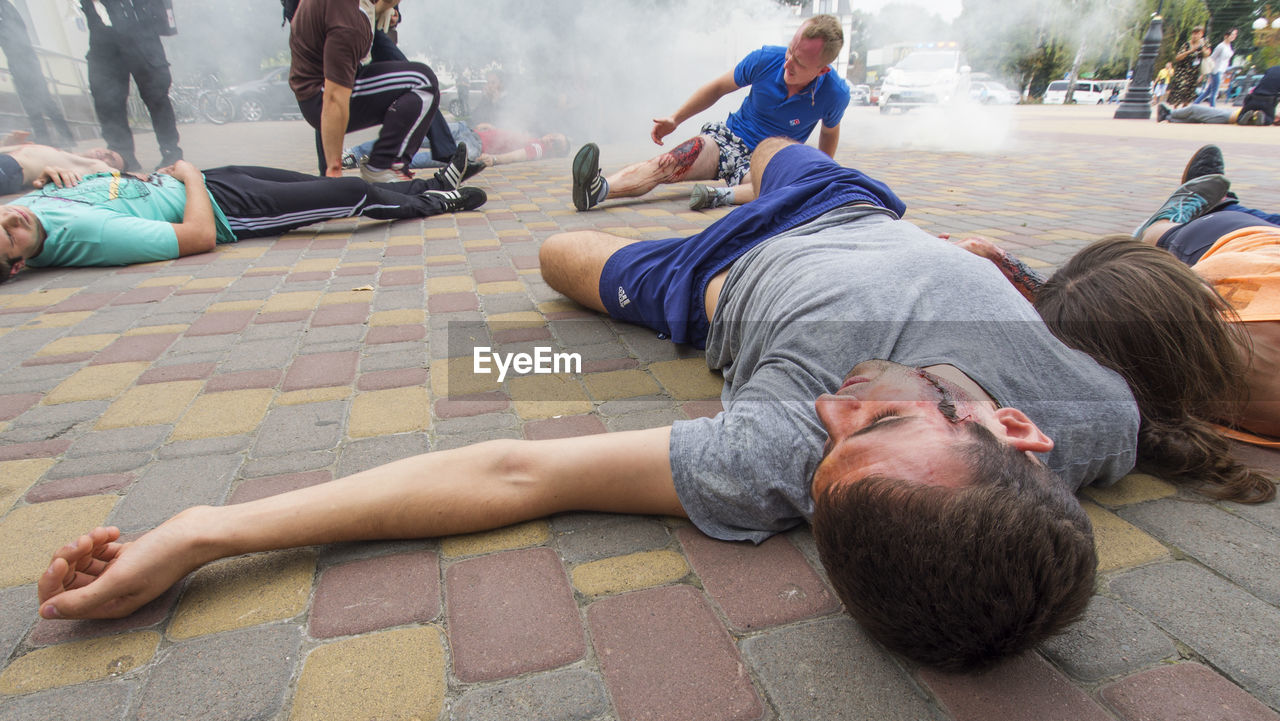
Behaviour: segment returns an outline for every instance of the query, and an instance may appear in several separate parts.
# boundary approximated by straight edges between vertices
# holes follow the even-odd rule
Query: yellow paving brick
[[[555,230],[559,228],[559,224],[548,221],[533,221],[525,223],[525,228],[532,230]]]
[[[181,598],[166,632],[168,638],[181,639],[256,625],[266,622],[291,618],[305,610],[311,593],[316,563],[314,550],[302,549],[259,554],[233,559],[206,566],[195,572]]]
[[[671,583],[685,577],[690,571],[682,555],[669,549],[636,553],[587,563],[575,568],[570,574],[574,587],[583,594],[590,596],[613,594]]]
[[[133,336],[155,334],[180,333],[185,332],[190,326],[182,324],[163,324],[165,325],[144,326],[128,330],[122,335],[129,336]]]
[[[345,248],[349,252],[356,250],[379,250],[383,248],[385,244],[379,241],[353,241],[346,244]]]
[[[79,292],[81,288],[61,288],[59,289],[52,289],[23,294],[13,298],[5,304],[5,308],[36,308],[49,306],[62,302]]]
[[[412,309],[401,309],[375,312],[371,315],[368,322],[371,327],[402,325],[423,325],[427,319],[424,310]]]
[[[297,684],[289,721],[329,721],[333,719],[378,719],[388,721],[420,721],[439,718],[443,707],[446,684],[443,636],[437,626],[429,626],[391,630],[339,641],[315,648],[307,657]]]
[[[275,398],[276,405],[299,405],[309,403],[348,399],[353,389],[349,386],[334,386],[319,388],[307,389],[282,393]]]
[[[237,279],[233,277],[212,277],[208,278],[194,278],[183,286],[186,289],[219,289],[224,288]]]
[[[547,211],[545,215],[553,217],[573,216],[577,214],[577,210],[569,210],[555,210]]]
[[[481,238],[468,240],[462,242],[463,247],[468,250],[474,250],[488,248],[496,248],[501,247],[501,242],[495,238]]]
[[[1110,512],[1092,503],[1082,504],[1093,525],[1098,559],[1098,570],[1103,572],[1140,565],[1167,556],[1167,549],[1154,538]]]
[[[32,486],[46,471],[57,462],[53,459],[42,458],[38,459],[26,459],[0,462],[0,515],[8,511],[16,500]]]
[[[416,235],[400,235],[398,236],[392,236],[387,239],[386,245],[391,246],[419,246],[423,244],[423,237]]]
[[[671,361],[657,362],[649,365],[650,372],[675,400],[683,400],[719,398],[724,381],[721,376],[707,368],[705,359],[698,357]]]
[[[409,387],[374,391],[358,394],[352,402],[347,434],[352,438],[369,437],[424,430],[430,427],[430,400],[426,389],[421,387]]]
[[[0,694],[15,694],[32,692],[118,676],[149,662],[154,656],[161,639],[160,634],[153,631],[143,631],[55,645],[35,650],[12,661],[0,676]]]
[[[256,310],[262,307],[265,301],[260,299],[255,300],[225,301],[212,304],[206,309],[206,313],[235,311]]]
[[[267,246],[258,246],[254,247],[232,243],[224,243],[216,246],[215,250],[219,253],[221,258],[228,259],[254,259],[262,256],[267,250]]]
[[[459,263],[464,263],[466,260],[466,256],[461,254],[444,254],[433,256],[425,256],[424,263],[429,266],[434,265],[441,265]]]
[[[130,386],[150,365],[145,362],[122,363],[88,366],[75,372],[46,395],[41,402],[45,404],[54,404],[88,400],[103,400],[113,398]]]
[[[441,552],[445,557],[452,558],[490,553],[545,544],[550,538],[549,524],[544,520],[536,520],[489,531],[446,537],[441,540]]]
[[[73,336],[61,338],[46,345],[36,352],[35,356],[43,356],[90,352],[95,352],[101,350],[118,338],[119,334],[97,334]]]
[[[592,398],[597,401],[602,401],[658,394],[661,390],[656,381],[646,373],[637,369],[626,369],[622,370],[583,375],[583,382]]]
[[[96,425],[96,429],[107,429],[172,423],[178,419],[203,386],[203,381],[176,381],[135,386],[124,393],[104,412]]]
[[[524,228],[518,228],[514,229],[505,229],[496,231],[499,237],[505,237],[524,236],[529,235],[528,231]]]
[[[578,311],[583,310],[582,306],[573,301],[565,299],[557,299],[537,304],[537,310],[543,314],[562,312]]]
[[[10,303],[20,298],[25,297],[26,294],[0,294],[0,307],[4,307]]]
[[[509,211],[522,212],[536,212],[539,210],[539,206],[533,203],[514,203],[509,206]]]
[[[517,311],[513,312],[492,314],[487,317],[487,321],[490,328],[495,331],[528,328],[532,326],[541,326],[545,324],[545,320],[540,313],[533,311]]]
[[[511,400],[518,416],[526,420],[589,413],[593,406],[580,383],[571,377],[561,374],[546,374],[525,376],[508,380]]]
[[[312,258],[299,260],[293,267],[295,272],[304,272],[325,271],[332,270],[338,266],[339,262],[339,258]]]
[[[494,295],[508,293],[522,293],[526,290],[524,284],[518,281],[497,281],[495,282],[482,283],[477,286],[477,292],[481,295]],[[540,315],[538,320],[541,321]]]
[[[135,287],[159,287],[180,286],[192,280],[192,276],[186,275],[176,275],[172,276],[155,276],[146,278],[135,284]]]
[[[456,228],[432,228],[423,230],[423,239],[445,239],[457,237],[458,232]]]
[[[79,324],[93,315],[93,311],[80,311],[76,312],[45,313],[21,326],[25,329],[69,327]]]
[[[245,271],[252,273],[268,273],[286,274],[292,270],[291,266],[255,266]]]
[[[498,376],[496,372],[484,374],[474,372],[474,360],[472,355],[431,361],[429,372],[431,391],[434,397],[441,398],[488,392],[500,389],[501,385],[497,381]]]
[[[262,313],[297,311],[313,309],[319,302],[322,293],[315,291],[297,291],[273,294],[267,301],[261,309]]]
[[[673,215],[670,211],[654,208],[639,208],[636,212],[643,216],[654,217],[670,217]]]
[[[372,303],[373,296],[370,291],[338,291],[324,294],[321,298],[320,305],[323,306],[343,304],[366,303]]]
[[[270,389],[244,389],[205,394],[198,397],[176,426],[171,436],[172,441],[236,435],[254,431],[265,416],[275,392]]]
[[[1131,473],[1109,487],[1086,487],[1083,493],[1099,504],[1112,507],[1128,505],[1170,496],[1176,494],[1176,487],[1153,476],[1140,473]]]
[[[647,225],[645,226],[633,226],[633,229],[638,232],[647,235],[662,234],[667,235],[671,234],[670,228],[666,226],[652,225]]]
[[[474,281],[471,276],[458,275],[456,276],[446,276],[427,278],[426,284],[428,295],[460,292],[468,292],[474,289]]]
[[[102,524],[119,498],[115,496],[98,495],[44,502],[15,508],[0,520],[0,588],[34,583],[48,566],[52,553],[87,530]]]

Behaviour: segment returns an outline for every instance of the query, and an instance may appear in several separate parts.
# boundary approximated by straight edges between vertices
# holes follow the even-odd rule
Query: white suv
[[[880,112],[887,113],[895,107],[905,111],[913,107],[958,102],[968,99],[970,87],[970,68],[961,52],[953,50],[914,51],[889,70],[883,84],[879,102]]]

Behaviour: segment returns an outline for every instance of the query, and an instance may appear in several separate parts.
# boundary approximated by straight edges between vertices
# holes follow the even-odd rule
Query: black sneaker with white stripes
[[[599,164],[599,147],[593,143],[587,143],[577,152],[572,165],[572,195],[575,208],[579,211],[586,211],[602,202],[608,194],[606,182],[602,176]]]
[[[445,190],[457,190],[461,185],[468,165],[467,154],[467,149],[464,143],[458,143],[457,148],[449,163],[435,173],[434,179],[438,188]]]
[[[464,186],[454,190],[430,190],[424,191],[418,195],[437,208],[436,214],[458,212],[473,210],[483,205],[487,200],[487,196],[483,189],[470,186]]]

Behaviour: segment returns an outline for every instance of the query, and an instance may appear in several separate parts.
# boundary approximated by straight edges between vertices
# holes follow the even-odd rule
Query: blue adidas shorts
[[[651,328],[677,342],[704,348],[710,325],[705,315],[704,297],[709,280],[759,243],[809,221],[837,207],[854,203],[867,204],[888,210],[900,218],[906,206],[886,185],[850,168],[844,168],[813,146],[794,145],[781,149],[768,164],[757,199],[742,205],[695,236],[633,243],[615,252],[605,263],[599,285],[600,298],[611,317]]]

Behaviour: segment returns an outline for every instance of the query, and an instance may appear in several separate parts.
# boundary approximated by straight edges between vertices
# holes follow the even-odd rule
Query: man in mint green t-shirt
[[[146,178],[117,173],[92,174],[70,187],[47,186],[0,207],[0,283],[25,266],[116,266],[170,259],[212,250],[216,244],[280,234],[294,228],[330,219],[360,216],[389,220],[417,218],[479,207],[487,198],[480,188],[459,187],[448,179],[461,177],[461,172],[448,173],[453,164],[427,180],[372,184],[355,177],[322,178],[286,170],[248,166],[227,166],[202,172],[183,160]],[[467,162],[463,148],[453,162]]]

